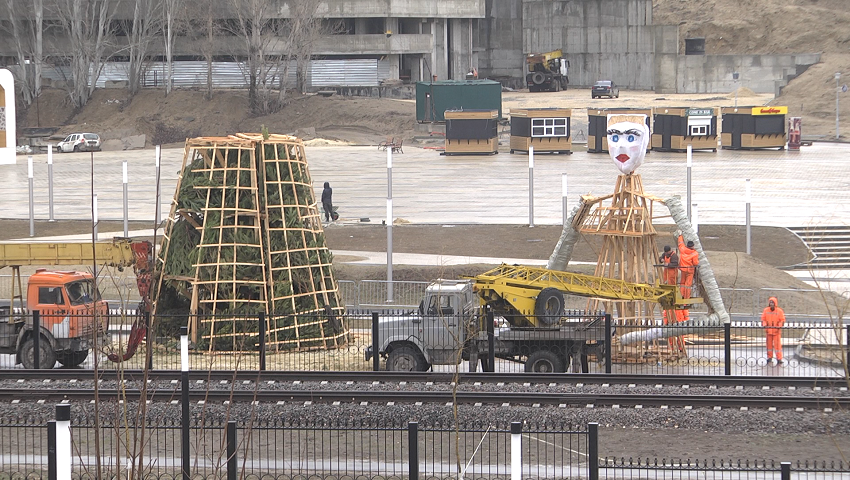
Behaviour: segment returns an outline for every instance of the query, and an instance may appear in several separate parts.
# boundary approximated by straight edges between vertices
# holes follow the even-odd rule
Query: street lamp
[[[739,72],[736,71],[732,73],[732,74],[735,86],[735,103],[734,105],[736,109],[737,107],[738,89],[737,85],[739,77]]]
[[[839,95],[841,90],[839,85],[839,81],[841,76],[841,72],[837,72],[833,75],[836,81],[836,140],[838,140],[840,136],[839,121]]]

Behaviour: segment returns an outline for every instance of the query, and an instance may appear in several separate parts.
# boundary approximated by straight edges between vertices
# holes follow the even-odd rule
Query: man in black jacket
[[[321,200],[325,214],[325,218],[327,222],[330,222],[332,217],[335,221],[336,219],[333,211],[332,200],[332,190],[328,182],[324,182],[324,188],[322,194]]]

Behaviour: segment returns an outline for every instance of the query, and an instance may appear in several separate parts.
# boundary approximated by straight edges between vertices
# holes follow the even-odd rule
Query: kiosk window
[[[567,118],[533,118],[532,122],[531,137],[565,137],[568,135],[567,128]]]
[[[689,128],[689,135],[692,136],[703,136],[707,135],[707,133],[708,127],[704,125],[691,125]]]

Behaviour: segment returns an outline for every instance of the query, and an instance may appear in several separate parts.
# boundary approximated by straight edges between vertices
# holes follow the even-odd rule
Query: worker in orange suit
[[[686,356],[686,350],[683,336],[679,335],[680,336],[672,336],[668,337],[668,344],[671,354],[677,355],[681,354]],[[663,323],[666,325],[678,323],[688,320],[688,314],[687,310],[680,309],[682,310],[676,310],[674,316],[675,316],[671,322],[670,319],[673,315],[668,318],[668,310],[663,310]]]
[[[699,263],[699,256],[697,252],[694,248],[694,243],[692,240],[685,243],[682,235],[678,235],[679,260],[680,280],[679,278],[681,296],[684,298],[691,298],[692,294],[692,288],[696,269]]]
[[[784,364],[781,340],[781,329],[785,323],[785,318],[784,311],[778,305],[776,297],[769,297],[768,307],[764,309],[761,317],[762,325],[765,329],[766,335],[767,358],[769,364],[774,365],[778,363]]]
[[[679,258],[677,253],[667,244],[664,248],[659,260],[662,265],[662,279],[665,284],[672,285],[676,285],[678,280]]]

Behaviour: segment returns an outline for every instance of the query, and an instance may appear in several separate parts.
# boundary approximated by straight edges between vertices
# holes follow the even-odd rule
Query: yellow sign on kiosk
[[[751,115],[787,115],[788,111],[788,106],[762,106],[758,107],[753,107]]]

